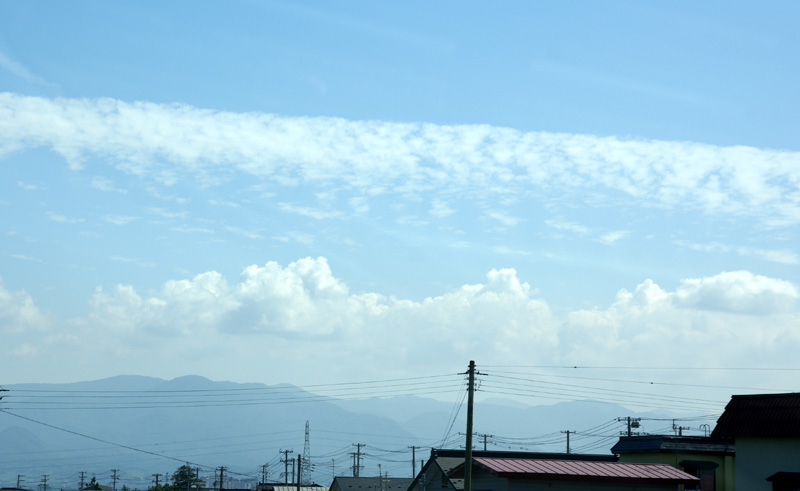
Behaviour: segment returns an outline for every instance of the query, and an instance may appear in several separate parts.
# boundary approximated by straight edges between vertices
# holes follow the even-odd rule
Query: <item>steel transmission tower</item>
[[[301,470],[299,482],[304,485],[311,484],[310,474],[311,476],[310,445],[310,438],[309,421],[306,421],[305,428],[305,435],[304,448],[302,457]]]

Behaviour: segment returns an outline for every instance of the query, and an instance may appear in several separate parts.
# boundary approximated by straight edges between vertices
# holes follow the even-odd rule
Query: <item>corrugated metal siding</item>
[[[659,481],[663,480],[687,482],[697,481],[696,478],[684,472],[664,464],[635,464],[611,462],[564,461],[554,460],[508,459],[481,458],[474,458],[474,462],[501,476],[510,477],[558,476],[569,477],[625,479],[654,480]]]

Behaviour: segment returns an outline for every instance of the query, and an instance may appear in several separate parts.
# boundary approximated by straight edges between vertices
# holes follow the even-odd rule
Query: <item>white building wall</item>
[[[738,491],[772,491],[772,484],[765,479],[777,472],[800,472],[800,438],[794,437],[779,438],[737,437],[736,444],[735,484]]]

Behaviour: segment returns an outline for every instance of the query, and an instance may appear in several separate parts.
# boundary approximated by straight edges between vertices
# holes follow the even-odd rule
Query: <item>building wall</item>
[[[676,491],[678,485],[629,483],[608,483],[589,481],[534,479],[510,479],[498,477],[489,473],[482,472],[473,475],[472,486],[473,491],[629,491]]]
[[[796,437],[776,438],[736,437],[736,469],[735,473],[736,487],[743,491],[772,491],[772,484],[765,479],[778,471],[800,472],[800,438]]]
[[[715,470],[715,491],[735,491],[734,468],[734,460],[733,456],[712,455],[703,455],[683,453],[653,453],[631,454],[620,454],[620,462],[631,463],[641,463],[666,464],[681,470],[686,470],[680,466],[680,462],[687,460],[698,460],[716,463],[718,466]],[[679,489],[683,491],[682,485]]]
[[[439,466],[435,465],[431,465],[426,469],[423,480],[422,471],[420,474],[420,479],[417,481],[415,486],[410,487],[408,491],[456,491],[445,474],[444,474]]]

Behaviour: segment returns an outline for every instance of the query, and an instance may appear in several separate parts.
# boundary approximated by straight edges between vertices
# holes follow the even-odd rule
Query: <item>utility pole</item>
[[[42,487],[43,491],[47,491],[47,483],[48,475],[46,474],[42,476]]]
[[[483,450],[486,451],[487,451],[487,438],[492,437],[495,435],[481,434],[478,433],[477,436],[479,436],[483,438]]]
[[[112,469],[112,489],[115,491],[116,491],[116,485],[118,478],[117,472],[120,471],[117,469]]]
[[[673,430],[677,436],[682,436],[682,430],[685,429],[690,429],[690,427],[687,427],[679,426],[675,424],[675,420],[673,420]]]
[[[570,431],[569,430],[565,431],[561,431],[562,435],[564,433],[566,433],[566,453],[569,454],[570,454],[570,433],[574,433],[574,431]]]
[[[301,491],[301,481],[302,461],[302,457],[299,453],[297,456],[297,491]]]
[[[80,479],[79,490],[81,490],[84,488],[85,484],[85,471],[81,471],[80,474]]]
[[[412,478],[416,476],[416,467],[415,452],[416,446],[410,446],[409,448],[413,449],[412,450]]]
[[[279,453],[283,453],[284,454],[284,458],[279,461],[285,463],[285,470],[284,474],[285,478],[285,484],[288,484],[288,469],[289,461],[288,457],[289,453],[293,453],[293,451],[291,450],[280,450]]]
[[[356,464],[354,466],[354,477],[360,477],[361,459],[361,447],[366,445],[364,444],[359,443],[355,444],[352,444],[357,447],[357,451],[355,455],[356,460]]]
[[[464,491],[472,491],[471,481],[472,473],[472,444],[473,422],[474,385],[475,371],[475,362],[471,360],[469,364],[468,375],[468,399],[467,416],[466,441],[464,485]]]
[[[155,488],[158,488],[159,484],[159,477],[163,474],[158,474],[153,474],[154,478],[155,476]]]
[[[19,475],[18,473],[17,478],[17,482],[16,487],[17,489],[21,489],[21,482],[24,475]]]
[[[221,491],[223,489],[224,481],[224,472],[226,469],[226,467],[222,466],[219,469],[220,473],[219,482],[219,488],[217,488]]]
[[[268,475],[267,470],[269,463],[266,463],[262,465],[262,484],[266,484],[268,479]]]
[[[627,422],[627,432],[621,432],[622,435],[631,436],[633,435],[632,428],[639,428],[640,424],[641,418],[632,418],[629,416],[627,417],[617,418],[617,421],[623,422]]]

